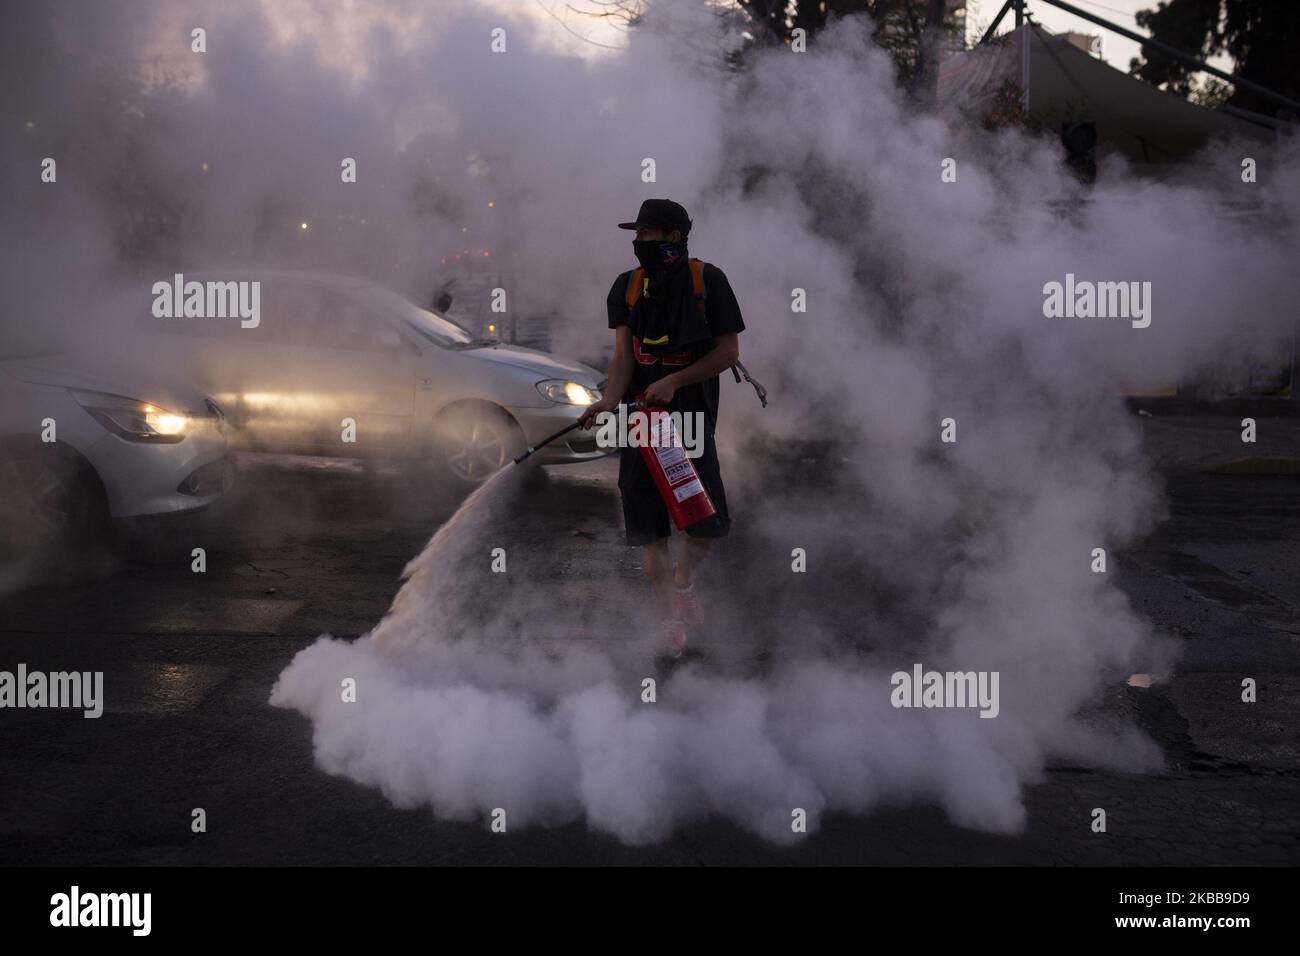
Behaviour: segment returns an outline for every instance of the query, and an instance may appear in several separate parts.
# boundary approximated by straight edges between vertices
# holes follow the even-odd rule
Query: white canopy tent
[[[1216,138],[1272,139],[1274,120],[1239,111],[1211,110],[1154,87],[1111,66],[1034,23],[1029,23],[971,50],[954,54],[944,62],[939,75],[939,102],[942,109],[987,115],[1010,80],[1021,91],[1027,116],[1053,129],[1065,121],[1090,120],[1097,125],[1099,155],[1116,150],[1138,166],[1165,164],[1183,159]]]

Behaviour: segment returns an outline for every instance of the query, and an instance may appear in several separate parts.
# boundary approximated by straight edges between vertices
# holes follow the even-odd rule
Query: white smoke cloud
[[[393,803],[468,821],[506,808],[511,827],[581,820],[632,844],[661,839],[688,821],[720,814],[775,842],[791,842],[791,811],[864,813],[884,804],[933,802],[960,825],[1013,834],[1026,824],[1022,793],[1053,759],[1141,771],[1160,765],[1158,750],[1139,731],[1098,714],[1105,688],[1167,653],[1108,577],[1088,570],[1092,548],[1122,548],[1160,519],[1160,493],[1118,396],[1124,386],[1164,385],[1289,323],[1300,166],[1292,144],[1279,145],[1256,192],[1266,211],[1246,227],[1216,217],[1220,202],[1241,196],[1231,147],[1207,156],[1195,181],[1140,182],[1112,164],[1086,199],[1062,170],[1055,146],[1018,133],[980,134],[915,114],[892,90],[892,69],[861,22],[845,21],[821,34],[807,55],[772,50],[740,78],[700,65],[702,51],[726,47],[712,12],[683,0],[660,4],[623,52],[589,59],[557,55],[534,18],[470,5],[372,4],[363,21],[330,3],[296,3],[294,16],[255,4],[125,6],[85,23],[53,17],[64,56],[99,45],[129,62],[175,37],[179,6],[211,22],[201,79],[143,98],[150,123],[132,125],[73,199],[104,234],[121,236],[122,208],[109,187],[125,163],[184,207],[174,242],[140,253],[151,266],[294,261],[367,273],[423,298],[440,251],[469,237],[501,251],[533,307],[559,309],[558,349],[583,347],[604,330],[603,296],[631,252],[613,227],[649,195],[672,195],[694,215],[691,251],[726,270],[746,314],[743,359],[774,394],[769,410],[724,385],[724,465],[736,519],[752,540],[745,559],[719,546],[711,605],[717,658],[741,660],[767,642],[778,652],[763,674],[686,668],[661,684],[655,705],[639,699],[654,627],[630,596],[639,584],[612,577],[591,607],[556,609],[550,587],[567,588],[515,559],[507,576],[487,572],[490,542],[509,541],[508,510],[517,476],[507,475],[469,502],[412,562],[390,614],[356,643],[323,638],[294,658],[270,698],[309,717],[320,767],[381,789]],[[928,667],[1001,672],[1000,716],[893,709],[888,675],[918,659]],[[1043,318],[1042,285],[1065,275],[1153,283],[1153,324]],[[741,435],[771,441],[832,437],[845,455],[829,487],[773,486],[764,457],[744,455]],[[90,81],[75,71],[39,97],[63,143],[82,144],[94,127]],[[277,213],[366,217],[373,226],[303,250],[273,228]],[[795,546],[810,552],[807,594],[782,558]],[[362,175],[355,191],[338,187],[338,158],[357,155]],[[509,53],[489,53],[488,29],[508,27]],[[107,259],[91,237],[63,261]],[[957,443],[939,444],[939,421],[956,419]],[[809,312],[790,313],[793,288],[807,289]],[[958,159],[958,182],[940,182],[943,158]],[[643,158],[656,159],[658,183],[639,181]],[[341,702],[340,681],[357,680],[358,702]]]

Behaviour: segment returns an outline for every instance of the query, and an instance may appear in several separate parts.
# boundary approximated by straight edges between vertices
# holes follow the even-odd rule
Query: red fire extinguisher
[[[647,414],[649,442],[641,445],[640,453],[677,528],[683,530],[714,515],[716,510],[698,475],[691,458],[687,455],[669,412],[661,406],[645,406],[644,395],[637,395],[636,400],[638,410],[632,414]]]

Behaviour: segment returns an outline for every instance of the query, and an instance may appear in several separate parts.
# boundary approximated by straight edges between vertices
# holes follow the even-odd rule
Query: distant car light
[[[588,406],[599,400],[601,396],[599,391],[588,388],[578,383],[565,380],[546,380],[536,384],[541,395],[556,403],[583,406]]]

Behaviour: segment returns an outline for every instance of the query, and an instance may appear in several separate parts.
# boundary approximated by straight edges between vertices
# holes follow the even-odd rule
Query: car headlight
[[[72,390],[73,397],[91,416],[111,433],[129,441],[159,443],[175,443],[183,440],[190,425],[188,416],[169,411],[149,403],[113,394]]]
[[[536,387],[543,396],[554,402],[573,405],[586,406],[593,404],[601,398],[600,391],[592,389],[575,382],[555,379],[539,382]]]

